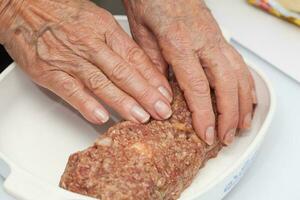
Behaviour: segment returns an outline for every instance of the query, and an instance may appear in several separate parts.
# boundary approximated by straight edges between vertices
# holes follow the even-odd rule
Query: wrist
[[[21,9],[24,2],[24,0],[2,0],[0,3],[0,43],[3,44],[5,37],[11,26],[15,21]]]

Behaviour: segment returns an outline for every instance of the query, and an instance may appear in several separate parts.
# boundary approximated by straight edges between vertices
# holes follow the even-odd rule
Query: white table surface
[[[260,67],[267,75],[273,84],[277,98],[277,109],[272,123],[265,141],[252,166],[241,181],[225,199],[228,200],[270,200],[280,200],[284,199],[295,200],[300,200],[300,186],[299,182],[300,178],[300,131],[300,119],[299,115],[300,111],[300,85],[293,80],[277,70],[272,65],[267,63],[237,44],[234,44],[244,57],[252,61],[252,63]],[[0,187],[0,200],[12,200],[14,199],[6,195],[1,186]],[[0,176],[0,185],[2,185],[3,181]],[[288,52],[283,52],[282,60],[284,58],[284,53]]]
[[[300,28],[292,24],[264,12],[248,4],[246,0],[206,0],[209,7],[210,7],[218,22],[228,29],[235,40],[247,47],[282,71],[288,74],[300,82],[300,69],[299,65],[300,61],[299,55],[300,49]]]

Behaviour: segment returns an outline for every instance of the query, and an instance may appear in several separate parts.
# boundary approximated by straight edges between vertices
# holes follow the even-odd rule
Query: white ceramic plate
[[[2,176],[7,177],[4,186],[7,192],[17,198],[27,200],[64,200],[93,199],[66,191],[58,187],[59,180],[64,170],[69,155],[77,151],[82,150],[91,145],[98,135],[112,125],[118,119],[117,114],[106,126],[96,127],[87,122],[75,111],[55,96],[33,84],[29,79],[19,68],[13,64],[0,75],[0,165],[4,166],[0,172]],[[274,112],[274,96],[269,83],[263,74],[249,63],[257,89],[258,105],[254,116],[252,129],[236,139],[233,145],[222,150],[217,158],[210,160],[197,176],[191,186],[185,190],[180,199],[185,200],[197,199],[206,200],[215,200],[223,198],[238,182],[252,161],[264,137]],[[128,30],[127,18],[119,17],[119,22]]]

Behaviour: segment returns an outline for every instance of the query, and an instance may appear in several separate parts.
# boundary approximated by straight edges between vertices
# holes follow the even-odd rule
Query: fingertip
[[[158,87],[159,92],[167,99],[169,103],[171,103],[173,99],[173,96],[171,92],[170,93],[170,89],[169,91],[166,87],[163,86],[159,86],[161,87]]]
[[[243,128],[245,129],[249,129],[251,127],[252,117],[252,113],[253,112],[249,113],[245,116],[243,123]]]
[[[100,121],[101,125],[102,123],[106,123],[109,119],[109,115],[105,109],[101,108],[95,108],[93,112],[93,114],[99,123]]]
[[[231,144],[233,141],[236,134],[237,129],[239,124],[239,114],[230,114],[229,110],[227,113],[224,111],[226,114],[219,114],[218,119],[218,137],[222,144],[226,145],[226,146]],[[236,112],[231,112],[234,113]],[[233,116],[235,117],[232,117]]]
[[[131,109],[131,113],[135,120],[136,120],[141,123],[145,123],[149,121],[150,120],[150,116],[142,107],[138,105],[134,105]]]
[[[158,100],[154,105],[155,110],[158,115],[163,119],[165,120],[166,119],[170,118],[172,114],[171,106],[165,102],[161,100]]]
[[[253,113],[252,104],[248,106],[250,107],[250,108],[246,110],[243,111],[242,109],[240,112],[238,126],[239,129],[244,130],[250,129],[252,124],[252,119]]]
[[[210,145],[214,144],[215,140],[215,128],[213,126],[209,126],[206,130],[205,135],[205,142],[209,145]]]
[[[223,144],[227,146],[231,144],[234,140],[235,135],[236,133],[236,129],[234,128],[232,129],[230,129],[224,136],[224,137],[222,141]]]
[[[193,125],[197,135],[207,144],[209,145],[213,145],[215,143],[216,139],[216,133],[215,129],[214,120],[206,120],[210,117],[202,118],[198,116],[194,115],[193,116]]]
[[[90,122],[96,124],[100,125],[106,123],[109,119],[110,118],[109,114],[103,106],[95,99],[91,97],[89,97],[89,99],[85,101],[82,102],[82,104],[78,105],[77,109],[84,117],[86,119]]]
[[[239,119],[238,128],[243,129],[241,130],[246,130],[250,128],[251,128],[253,112],[253,104],[252,89],[248,87],[243,87],[247,89],[239,90]]]

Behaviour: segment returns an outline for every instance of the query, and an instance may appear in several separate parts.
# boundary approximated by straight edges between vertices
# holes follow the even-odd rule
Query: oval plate
[[[7,177],[4,186],[7,192],[13,196],[24,200],[89,199],[93,199],[66,191],[58,187],[59,180],[64,170],[69,155],[79,150],[83,150],[92,144],[97,137],[120,119],[116,114],[112,112],[112,118],[107,125],[99,127],[90,124],[59,98],[34,84],[29,79],[19,68],[13,64],[0,75],[0,95],[1,99],[0,110],[0,163],[7,165],[6,170],[0,170],[3,176]],[[231,146],[223,149],[216,158],[208,161],[205,167],[201,169],[191,185],[181,195],[181,200],[199,199],[204,200],[221,199],[235,186],[248,168],[263,140],[273,115],[275,107],[274,95],[269,82],[263,74],[248,62],[256,84],[258,103],[253,120],[252,129],[236,139]],[[119,15],[117,18],[122,27],[129,33],[127,18]]]

